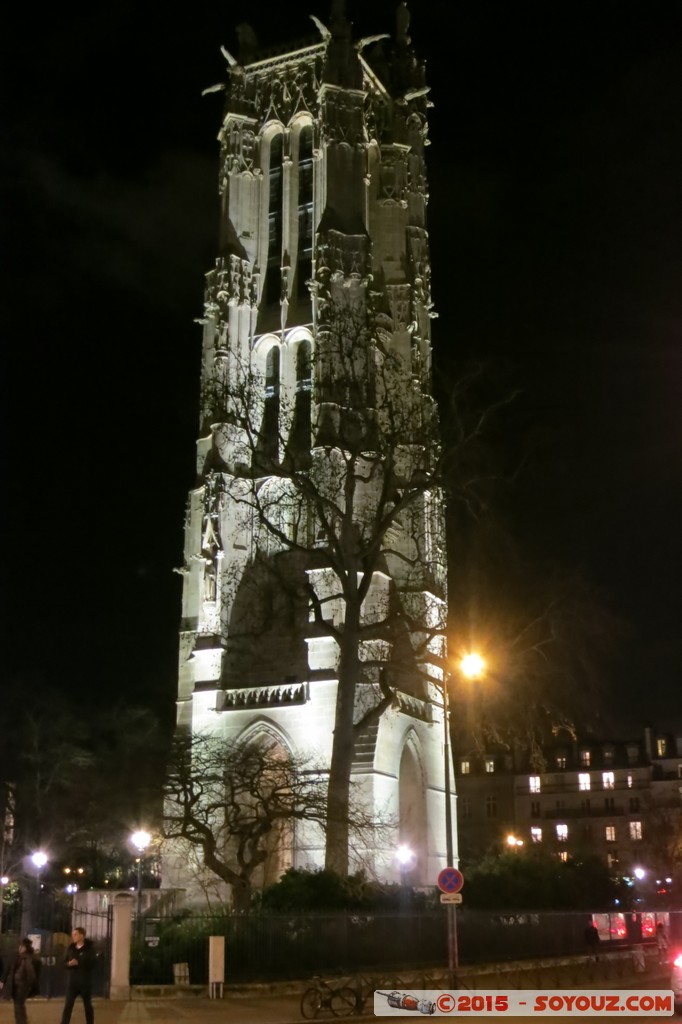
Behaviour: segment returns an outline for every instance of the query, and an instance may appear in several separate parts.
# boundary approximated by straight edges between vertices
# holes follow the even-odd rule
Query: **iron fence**
[[[76,916],[70,903],[58,898],[54,899],[48,894],[43,894],[40,903],[27,915],[19,903],[3,915],[3,930],[0,936],[0,956],[5,964],[17,950],[20,940],[26,935],[31,938],[35,949],[41,960],[39,995],[49,998],[63,996],[66,988],[66,973],[64,962],[66,950],[71,940],[71,932],[74,927],[83,927],[95,945],[96,959],[92,978],[93,994],[97,996],[108,996],[111,936],[111,911],[96,913],[79,912]]]
[[[447,924],[442,907],[432,911],[304,913],[277,914],[258,912],[246,915],[194,916],[143,919],[136,930],[131,960],[131,983],[135,985],[174,985],[180,976],[185,984],[204,985],[208,984],[208,936],[225,935],[225,979],[228,984],[252,981],[298,979],[317,974],[353,974],[370,971],[431,969],[447,965]],[[457,914],[460,960],[463,965],[586,954],[585,929],[591,915],[584,913],[495,913],[462,910]],[[642,943],[656,944],[647,918],[639,914],[607,914],[606,925],[600,916],[602,954]],[[672,940],[682,945],[682,911],[666,915]]]

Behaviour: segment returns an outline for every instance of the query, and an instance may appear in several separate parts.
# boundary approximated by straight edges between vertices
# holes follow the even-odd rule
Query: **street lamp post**
[[[452,826],[452,801],[450,768],[451,764],[450,741],[448,682],[449,676],[443,678],[443,715],[444,737],[444,779],[445,801],[446,853],[447,867],[454,867],[454,848]],[[446,908],[447,916],[448,950],[448,968],[451,981],[454,973],[458,968],[458,948],[456,914],[456,908],[454,904],[448,903]]]
[[[49,860],[47,856],[43,851],[37,851],[32,854],[30,859],[36,870],[35,906],[35,927],[39,927],[40,893],[41,889],[40,880],[41,872]]]
[[[450,721],[448,683],[452,673],[444,674],[442,691],[443,697],[444,759],[445,821],[446,835],[446,858],[448,867],[454,867],[454,853],[452,810]],[[456,905],[448,902],[447,907],[448,950],[448,968],[451,979],[459,964]],[[473,680],[479,678],[485,670],[485,663],[481,656],[475,653],[464,655],[459,664],[459,669],[466,678]]]
[[[138,922],[140,921],[142,909],[142,867],[144,854],[151,842],[151,838],[150,834],[143,830],[139,830],[131,835],[130,840],[137,850],[139,855],[137,859],[137,907],[136,914]]]
[[[7,875],[3,874],[0,878],[0,936],[2,933],[2,929],[4,905],[5,891],[6,887],[9,883],[10,879]]]

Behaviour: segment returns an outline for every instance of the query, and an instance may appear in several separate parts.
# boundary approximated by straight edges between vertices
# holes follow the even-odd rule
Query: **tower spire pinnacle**
[[[346,15],[346,7],[345,0],[332,0],[330,15],[330,37],[327,50],[327,57],[324,75],[324,82],[345,88],[362,89],[362,72],[356,51],[352,44],[352,26]]]

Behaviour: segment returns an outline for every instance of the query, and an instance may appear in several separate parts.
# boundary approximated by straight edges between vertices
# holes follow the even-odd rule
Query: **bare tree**
[[[324,828],[326,823],[326,773],[308,757],[291,754],[277,745],[223,741],[207,735],[184,736],[180,733],[175,739],[165,787],[164,837],[183,843],[192,857],[201,861],[213,875],[231,887],[234,908],[243,912],[249,906],[255,875],[269,857],[275,856],[291,845],[291,836],[297,822],[306,822]],[[360,835],[375,828],[375,822],[357,813],[349,823],[350,829]]]
[[[204,376],[203,413],[214,440],[204,471],[209,487],[219,480],[225,501],[238,510],[234,531],[242,530],[255,540],[249,560],[223,569],[222,594],[244,592],[248,575],[257,585],[241,619],[231,610],[221,628],[229,635],[232,654],[274,616],[272,602],[259,603],[255,591],[270,574],[279,601],[284,595],[312,635],[331,638],[336,644],[338,684],[326,812],[327,834],[326,867],[347,874],[351,771],[358,738],[405,692],[429,698],[429,681],[437,680],[445,650],[446,570],[442,488],[446,469],[435,404],[430,394],[429,349],[405,329],[399,346],[383,324],[390,318],[367,310],[364,299],[342,284],[329,286],[333,299],[322,304],[308,370],[289,390],[271,382],[269,371],[230,351]],[[478,420],[468,430],[457,420],[457,443],[447,449],[448,458],[458,457],[482,427]],[[466,492],[469,483],[460,477],[457,484]]]

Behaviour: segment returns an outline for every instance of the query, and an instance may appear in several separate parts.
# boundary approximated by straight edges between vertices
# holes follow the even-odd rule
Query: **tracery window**
[[[298,143],[298,243],[297,266],[297,293],[300,298],[310,297],[306,282],[310,279],[312,270],[313,232],[313,135],[311,126],[305,126],[300,133]]]
[[[268,350],[265,369],[264,404],[260,443],[261,452],[267,458],[273,461],[277,458],[279,447],[280,378],[280,348],[275,344]]]
[[[269,174],[268,235],[268,249],[265,288],[265,300],[269,305],[279,300],[281,292],[282,232],[282,168],[283,136],[280,132],[272,138],[270,146]]]

